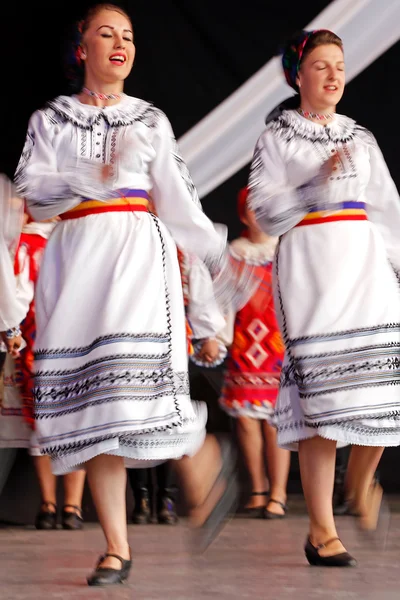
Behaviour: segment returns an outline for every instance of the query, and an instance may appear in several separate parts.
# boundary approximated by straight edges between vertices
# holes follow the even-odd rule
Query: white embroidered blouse
[[[306,119],[294,110],[286,110],[277,118],[270,122],[258,140],[254,154],[249,182],[249,205],[253,209],[264,231],[273,236],[280,236],[294,227],[311,210],[340,210],[340,204],[347,201],[364,203],[369,220],[376,225],[384,240],[388,256],[396,270],[400,272],[400,200],[398,192],[374,136],[347,116],[336,115],[331,123],[325,126]],[[329,173],[324,172],[323,164],[337,152],[339,159],[334,170]]]
[[[82,104],[76,96],[60,96],[33,114],[30,120],[24,149],[17,170],[15,180],[19,194],[27,199],[30,212],[35,220],[44,220],[62,213],[79,204],[83,198],[106,200],[118,194],[117,190],[126,188],[146,190],[150,194],[158,215],[168,228],[178,245],[196,254],[203,260],[218,259],[225,249],[227,235],[225,226],[215,226],[202,211],[199,199],[185,163],[179,154],[172,128],[165,114],[151,104],[139,99],[124,95],[118,104],[103,108]],[[110,178],[106,185],[102,183],[100,173],[104,164],[110,165]]]

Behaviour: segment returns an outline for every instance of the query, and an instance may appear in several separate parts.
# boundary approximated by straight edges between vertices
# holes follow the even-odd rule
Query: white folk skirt
[[[278,442],[283,448],[295,449],[297,441],[317,436],[335,440],[341,445],[396,446],[400,443],[400,292],[397,276],[388,260],[383,240],[372,223],[365,221],[339,221],[327,223],[296,227],[281,238],[275,261],[275,301],[286,350],[275,417],[278,430]]]
[[[188,364],[182,285],[175,244],[167,230],[155,216],[142,212],[109,212],[63,221],[57,225],[45,249],[36,292],[37,333],[35,351],[35,413],[37,437],[41,452],[51,455],[54,474],[62,474],[77,469],[90,459],[102,453],[123,456],[128,467],[151,466],[160,462],[196,453],[204,441],[207,414],[205,405],[192,402],[189,395]]]

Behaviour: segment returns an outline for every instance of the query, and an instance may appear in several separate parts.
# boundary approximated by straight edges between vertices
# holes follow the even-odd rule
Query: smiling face
[[[337,44],[324,44],[316,47],[304,57],[300,67],[297,82],[300,88],[301,104],[302,108],[308,110],[315,112],[333,112],[342,97],[345,83],[345,70],[343,50]]]
[[[112,84],[124,81],[131,71],[135,55],[135,47],[133,41],[133,29],[130,20],[123,14],[114,10],[102,9],[93,16],[83,34],[81,47],[82,51],[81,57],[85,66],[85,85],[90,88],[95,88],[100,84]]]

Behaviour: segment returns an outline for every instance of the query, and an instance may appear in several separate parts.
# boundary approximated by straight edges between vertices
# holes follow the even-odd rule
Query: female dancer
[[[184,305],[175,241],[207,261],[214,272],[219,268],[227,241],[203,213],[187,169],[179,154],[167,116],[149,103],[123,94],[123,83],[131,70],[135,55],[133,28],[129,15],[113,4],[100,4],[91,8],[79,27],[81,35],[76,48],[77,67],[83,70],[83,86],[78,94],[56,98],[31,116],[25,147],[16,174],[16,183],[34,219],[61,217],[45,249],[36,295],[37,335],[35,349],[35,378],[36,424],[40,449],[51,456],[55,475],[85,467],[96,510],[107,541],[107,551],[88,580],[89,586],[123,582],[128,576],[132,564],[127,535],[125,498],[126,474],[124,459],[132,466],[151,466],[170,459],[180,459],[177,466],[189,507],[192,523],[203,527],[202,546],[207,545],[236,498],[236,481],[230,448],[205,435],[206,410],[189,400]],[[149,192],[158,216],[148,213]]]
[[[25,215],[25,222],[15,256],[16,295],[15,303],[24,310],[25,315],[20,327],[25,346],[15,358],[8,356],[5,367],[5,389],[0,421],[0,448],[29,447],[33,460],[40,487],[42,503],[35,520],[36,529],[57,529],[56,487],[58,478],[52,473],[49,457],[41,455],[36,443],[36,434],[32,430],[34,426],[32,387],[33,346],[36,332],[34,293],[42,256],[47,240],[55,226],[54,222],[37,223],[30,221],[28,215]],[[82,528],[81,504],[84,487],[85,474],[83,470],[66,474],[63,478],[65,497],[62,513],[62,528],[73,530]]]
[[[357,563],[345,550],[337,535],[332,508],[336,444],[352,444],[352,464],[358,466],[348,492],[365,528],[374,528],[381,497],[381,489],[373,484],[373,476],[385,446],[397,446],[400,442],[398,420],[399,408],[400,297],[398,288],[400,205],[397,191],[373,135],[349,118],[336,114],[336,106],[343,94],[345,82],[343,44],[330,30],[302,32],[288,44],[282,59],[287,82],[299,93],[299,109],[286,110],[270,122],[256,145],[249,183],[249,202],[265,232],[280,237],[275,262],[276,305],[286,348],[286,352],[277,407],[278,439],[281,446],[289,448],[298,443],[302,482],[310,518],[310,531],[305,550],[309,563],[328,566],[351,566]]]

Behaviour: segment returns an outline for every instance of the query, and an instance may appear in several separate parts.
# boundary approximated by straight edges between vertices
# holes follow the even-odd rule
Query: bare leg
[[[86,476],[86,472],[84,470],[80,470],[68,474],[63,477],[64,493],[64,505],[70,505],[65,507],[65,512],[76,512],[72,506],[77,506],[81,508],[85,480]]]
[[[237,420],[237,434],[239,443],[245,463],[250,479],[252,492],[262,492],[268,490],[264,458],[264,442],[261,425],[259,420],[248,417],[239,417]],[[245,508],[251,508],[262,507],[266,505],[266,499],[262,496],[251,496]]]
[[[107,455],[99,455],[88,462],[86,466],[88,481],[99,520],[107,542],[107,552],[117,554],[127,561],[130,557],[127,533],[126,502],[126,484],[127,478],[125,465],[122,457]],[[100,566],[121,569],[121,562],[114,558],[108,556]]]
[[[49,503],[56,505],[56,493],[57,477],[52,473],[51,466],[51,460],[49,456],[42,455],[44,456],[34,456],[33,461],[36,473],[38,478],[40,489],[42,504],[43,502],[42,508],[49,512],[55,512],[55,508],[53,506],[49,505],[44,506],[44,504]]]
[[[346,476],[345,484],[346,496],[351,502],[355,511],[360,514],[362,518],[366,518],[371,509],[370,500],[370,492],[376,470],[378,466],[384,450],[384,447],[375,447],[353,446],[350,454]],[[375,508],[379,511],[379,505]]]
[[[266,451],[267,469],[270,485],[270,498],[286,504],[287,494],[287,484],[290,466],[290,451],[279,448],[277,441],[277,429],[267,421],[263,421],[263,425],[266,444]],[[284,514],[283,508],[274,502],[268,502],[268,511],[278,514]]]
[[[299,441],[299,458],[302,484],[310,520],[310,541],[315,546],[322,544],[333,538],[337,537],[337,532],[334,520],[332,501],[335,469],[336,447],[336,442],[319,437]],[[335,541],[326,548],[322,548],[318,553],[322,556],[328,556],[337,554],[346,551],[340,541]]]
[[[222,494],[224,488],[216,489],[213,497],[209,496],[209,493],[221,467],[220,449],[216,438],[212,435],[207,435],[204,444],[194,456],[185,456],[179,460],[174,461],[174,467],[181,483],[181,487],[184,492],[186,501],[190,509],[188,514],[193,525],[200,525],[204,522],[216,501],[218,500],[218,496]]]
[[[174,461],[174,467],[181,483],[181,487],[184,492],[185,498],[187,503],[190,508],[189,515],[192,525],[200,526],[206,519],[225,489],[223,482],[219,485],[212,487],[221,469],[221,460],[220,449],[217,439],[212,435],[208,434],[202,447],[195,456],[190,457],[186,456],[179,460]],[[213,490],[210,495],[211,487]]]

